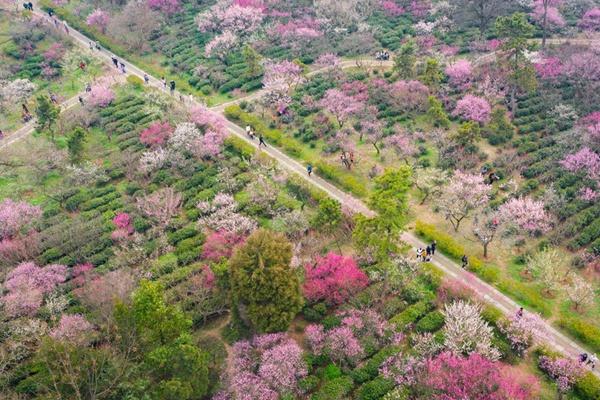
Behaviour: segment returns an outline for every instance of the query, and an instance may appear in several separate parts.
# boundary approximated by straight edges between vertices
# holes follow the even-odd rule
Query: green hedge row
[[[589,347],[595,352],[600,352],[600,328],[590,323],[575,317],[562,317],[557,322],[559,327],[560,327],[576,338]]]

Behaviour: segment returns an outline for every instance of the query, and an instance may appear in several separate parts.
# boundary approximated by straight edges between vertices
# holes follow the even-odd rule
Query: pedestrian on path
[[[85,92],[89,92],[87,93],[91,92],[91,85],[90,83],[86,83],[85,90]]]
[[[591,369],[594,370],[595,368],[595,366],[598,361],[598,359],[595,353],[588,357],[588,364],[592,365],[591,366]]]
[[[144,80],[145,84],[149,84],[149,77],[145,72],[144,74]]]
[[[586,362],[588,358],[588,354],[584,352],[579,355],[579,362],[582,364],[586,363]]]
[[[416,251],[417,259],[419,261],[421,261],[422,260],[423,250],[421,247],[418,247]]]
[[[101,49],[101,47],[97,41],[94,42],[96,50],[100,51]]]
[[[80,96],[82,95],[78,96],[79,104],[80,102],[81,106],[84,106],[84,100],[82,96]]]
[[[89,44],[89,49],[92,50],[94,49],[94,46],[92,41],[90,41]]]
[[[308,164],[307,167],[307,172],[309,177],[310,177],[313,171],[313,168],[311,164]]]
[[[165,76],[161,77],[161,81],[164,89],[166,89],[167,85],[167,82],[165,77],[163,77]]]
[[[118,59],[114,56],[111,57],[113,63],[116,69],[117,68],[118,70]]]
[[[263,144],[266,148],[267,147],[266,142],[265,144],[264,138],[262,134],[260,134],[259,137],[259,149]]]
[[[67,35],[69,35],[69,29],[67,23],[63,21],[64,28]]]
[[[79,68],[83,71],[85,70],[86,66],[85,62],[81,61],[79,64]]]
[[[465,255],[463,255],[461,259],[462,263],[462,267],[463,269],[467,269],[468,265],[468,257]]]
[[[51,93],[50,94],[50,99],[53,104],[58,104],[57,99],[55,94]]]
[[[434,255],[436,250],[437,242],[435,239],[431,244],[430,246],[431,248],[431,253],[432,257]]]
[[[428,244],[428,246],[426,246],[426,257],[427,255],[428,259],[431,254],[431,248]]]
[[[126,72],[124,61],[123,63],[121,60],[120,64],[120,68],[122,73],[125,74]]]
[[[524,311],[523,307],[520,307],[516,314],[516,318],[519,319],[523,317]]]
[[[4,137],[4,134],[2,130],[0,128],[0,139],[1,141]]]
[[[176,84],[174,80],[172,80],[169,82],[170,88],[170,94],[173,95],[175,90]]]

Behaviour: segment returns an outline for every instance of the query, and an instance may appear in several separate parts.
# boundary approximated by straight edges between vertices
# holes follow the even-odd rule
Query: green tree
[[[439,63],[436,59],[432,58],[428,58],[426,62],[425,69],[419,79],[432,90],[436,90],[443,78],[443,75]]]
[[[328,197],[322,199],[319,203],[318,211],[313,220],[312,223],[315,228],[327,234],[333,235],[339,250],[341,251],[336,233],[335,234],[341,223],[342,219],[342,215],[341,204],[337,201]]]
[[[250,77],[256,77],[260,75],[263,71],[261,64],[262,57],[254,48],[247,44],[242,50],[242,54],[247,70],[247,75]]]
[[[257,332],[272,332],[286,330],[293,319],[303,305],[303,298],[301,293],[299,277],[290,265],[292,254],[292,246],[283,235],[264,229],[258,229],[249,237],[244,245],[238,249],[230,260],[230,268],[232,292],[232,301],[238,316],[253,330]]]
[[[478,123],[474,121],[465,121],[458,127],[457,131],[453,133],[450,137],[452,140],[464,146],[472,146],[480,137],[480,128]]]
[[[394,70],[398,73],[401,78],[406,79],[414,78],[415,74],[416,54],[417,47],[415,41],[411,39],[402,45],[398,50],[396,55],[394,59]]]
[[[78,165],[81,161],[83,156],[84,146],[86,139],[86,133],[84,129],[80,127],[76,127],[67,139],[67,147],[71,162]]]
[[[517,94],[524,92],[531,92],[537,88],[537,83],[535,70],[532,64],[525,56],[526,51],[531,50],[532,46],[527,41],[532,35],[534,28],[527,20],[527,16],[523,13],[515,13],[509,16],[499,17],[496,21],[495,28],[498,36],[504,39],[502,49],[506,52],[506,56],[499,58],[500,62],[508,71],[508,80],[510,87],[511,109],[514,116],[517,109]]]
[[[369,200],[369,205],[378,214],[373,217],[366,217],[360,214],[356,218],[356,226],[353,233],[353,238],[358,247],[365,250],[370,249],[374,250],[378,262],[386,262],[391,254],[397,252],[398,237],[407,221],[408,203],[408,194],[411,184],[412,169],[408,166],[402,166],[397,169],[388,169],[382,175],[375,179],[375,185]]]
[[[36,129],[41,132],[45,131],[49,131],[51,135],[52,141],[54,141],[54,126],[57,120],[60,113],[60,107],[53,104],[48,96],[44,95],[37,96],[37,109],[36,107],[37,124]]]
[[[115,313],[119,328],[119,346],[123,349],[132,349],[141,361],[138,379],[130,390],[145,395],[154,400],[198,399],[208,392],[208,362],[206,354],[193,344],[190,334],[192,323],[179,308],[165,303],[162,286],[160,284],[142,280],[139,288],[134,294],[130,305],[118,304]]]
[[[513,136],[515,131],[515,127],[511,122],[507,115],[505,108],[501,107],[497,107],[492,110],[491,119],[485,130],[488,142],[493,145],[496,145],[508,142]]]
[[[444,109],[441,101],[434,96],[429,96],[428,99],[429,106],[427,114],[431,120],[431,123],[436,127],[440,127],[446,129],[448,129],[450,125],[450,121],[447,114]]]

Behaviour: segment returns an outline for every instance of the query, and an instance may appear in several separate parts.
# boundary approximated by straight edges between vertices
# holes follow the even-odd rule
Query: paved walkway
[[[480,298],[499,309],[508,316],[512,316],[517,312],[519,305],[493,287],[484,282],[472,274],[462,269],[457,263],[438,253],[433,260],[433,264],[442,270],[446,275],[464,282],[477,293]],[[286,169],[291,172],[296,173],[312,185],[324,191],[337,200],[354,211],[369,215],[375,215],[363,202],[344,192],[318,176],[309,177],[306,172],[305,166],[270,145],[259,149],[276,160]],[[545,328],[549,344],[557,350],[572,358],[576,358],[583,352],[591,353],[561,333],[547,322]],[[242,128],[233,123],[228,121],[227,126],[231,133],[255,148],[259,148],[258,141],[249,139]],[[405,232],[401,238],[413,247],[426,247],[426,243],[410,232]],[[71,36],[81,45],[87,48],[90,40],[80,33],[70,28]],[[143,78],[144,71],[129,63],[126,62],[128,73]],[[112,65],[110,53],[103,51],[96,53]],[[163,88],[158,79],[149,75],[151,85]],[[192,100],[188,105],[195,105],[200,104]],[[600,378],[600,371],[593,372]]]

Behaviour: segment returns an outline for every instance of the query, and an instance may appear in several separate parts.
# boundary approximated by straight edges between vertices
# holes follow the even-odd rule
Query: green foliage
[[[285,330],[301,308],[303,303],[299,279],[295,271],[289,266],[292,254],[291,245],[283,235],[259,228],[248,238],[245,244],[236,251],[230,261],[230,266],[233,302],[243,320],[254,330],[260,332],[271,332]]]
[[[563,317],[558,320],[558,326],[588,346],[595,352],[600,352],[600,329],[596,326],[577,317]]]
[[[320,160],[313,163],[315,169],[315,173],[324,178],[338,185],[343,189],[348,191],[358,197],[363,197],[368,193],[364,183],[360,181],[352,174],[340,167],[324,161]]]
[[[419,80],[432,89],[438,87],[443,78],[443,74],[440,67],[439,63],[436,59],[432,58],[428,58],[426,61],[425,69],[423,73],[419,78]]]
[[[178,264],[178,260],[177,256],[173,253],[167,253],[162,255],[153,263],[152,270],[153,276],[158,277],[172,272],[176,269]]]
[[[130,75],[132,74],[128,75],[126,79],[127,83],[137,89],[141,89],[143,87],[144,83],[144,82],[142,79],[135,75]]]
[[[480,128],[478,123],[474,121],[464,121],[458,128],[456,132],[451,135],[451,139],[463,146],[472,146],[480,137]]]
[[[81,162],[83,154],[85,141],[86,141],[86,133],[84,129],[80,127],[76,127],[67,138],[67,147],[70,159],[73,164],[78,164]]]
[[[375,400],[379,399],[394,388],[396,386],[392,380],[384,378],[383,376],[379,376],[373,380],[362,385],[357,389],[357,399],[362,400]]]
[[[408,307],[403,311],[399,314],[392,318],[389,322],[395,325],[397,329],[402,330],[406,328],[409,324],[413,323],[425,315],[432,310],[433,306],[429,298],[418,302]]]
[[[327,381],[329,381],[338,378],[342,376],[342,372],[340,368],[334,364],[328,364],[323,370],[323,379]]]
[[[373,379],[379,374],[379,369],[382,363],[390,357],[400,352],[400,348],[397,346],[386,346],[380,350],[358,367],[351,371],[350,375],[355,382],[360,384]]]
[[[434,332],[440,329],[444,324],[444,317],[442,313],[438,310],[434,310],[423,317],[416,325],[416,330],[419,332]]]
[[[327,382],[324,382],[320,388],[316,393],[311,396],[311,400],[342,400],[347,398],[353,387],[353,382],[351,378],[347,376],[343,376]]]
[[[507,115],[506,110],[502,107],[497,107],[493,109],[490,122],[485,129],[485,134],[489,143],[493,145],[503,144],[509,141],[513,136],[516,128],[510,121]]]
[[[52,134],[52,138],[54,138],[53,133],[53,127],[60,113],[60,107],[52,103],[49,97],[45,95],[40,95],[36,98],[37,102],[36,114],[37,118],[36,129],[39,131],[44,131],[49,130]]]
[[[595,375],[591,372],[587,371],[582,377],[578,379],[574,385],[573,390],[580,400],[596,400],[600,399],[600,379]]]
[[[416,55],[417,47],[415,41],[411,39],[405,42],[398,50],[394,58],[394,69],[402,79],[409,79],[414,78],[415,74]]]
[[[447,114],[444,109],[441,101],[434,96],[428,96],[428,102],[429,106],[428,108],[427,115],[430,119],[433,126],[448,129],[450,125],[450,121]]]
[[[328,233],[334,232],[339,226],[342,220],[341,204],[337,200],[327,197],[320,201],[317,213],[312,221],[312,225],[323,232]]]

